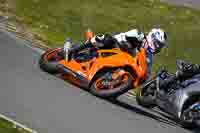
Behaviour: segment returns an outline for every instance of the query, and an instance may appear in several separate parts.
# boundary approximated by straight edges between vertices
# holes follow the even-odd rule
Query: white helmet
[[[167,35],[162,29],[158,28],[153,28],[149,33],[147,36],[148,41],[153,44],[154,49],[153,47],[155,53],[159,52],[162,48],[166,46],[167,36]]]

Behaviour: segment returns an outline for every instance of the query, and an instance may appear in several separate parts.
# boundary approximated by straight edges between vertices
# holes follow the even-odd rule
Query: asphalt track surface
[[[24,124],[40,133],[148,133],[192,133],[190,132],[197,133],[200,131],[190,131],[183,129],[164,119],[157,119],[161,117],[156,117],[155,113],[149,112],[135,105],[134,100],[128,100],[127,97],[122,97],[121,100],[126,102],[118,103],[113,103],[97,98],[82,90],[40,70],[37,63],[41,53],[37,50],[27,47],[28,42],[18,39],[12,34],[6,32],[0,31],[0,92],[0,111],[2,114],[14,119],[23,124]],[[200,7],[200,0],[193,0],[195,7]],[[179,0],[177,4],[183,4],[187,0]],[[171,2],[177,2],[178,0],[167,0]]]
[[[167,2],[171,4],[181,6],[185,6],[193,8],[200,9],[200,0],[161,0]]]

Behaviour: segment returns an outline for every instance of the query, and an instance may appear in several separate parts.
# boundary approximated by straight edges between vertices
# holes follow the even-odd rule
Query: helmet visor
[[[157,40],[154,40],[153,43],[155,51],[155,53],[159,53],[163,47],[164,48],[166,46],[165,43],[163,43]]]

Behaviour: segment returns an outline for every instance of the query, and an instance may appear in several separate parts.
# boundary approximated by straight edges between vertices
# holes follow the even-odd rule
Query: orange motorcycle
[[[133,88],[137,87],[140,83],[146,79],[146,63],[145,50],[142,48],[135,52],[135,55],[130,55],[129,53],[121,51],[119,48],[109,49],[110,50],[99,49],[93,50],[95,49],[86,49],[77,53],[73,57],[70,61],[65,60],[63,56],[58,54],[63,48],[56,48],[46,51],[41,57],[39,63],[41,68],[45,71],[49,73],[56,74],[61,74],[63,79],[69,81],[74,84],[78,86],[89,90],[93,94],[105,98],[114,98],[124,93]]]
[[[125,93],[131,89],[137,87],[142,81],[146,80],[146,70],[147,68],[145,52],[144,48],[135,48],[135,53],[130,55],[127,51],[123,51],[119,48],[108,49],[104,49],[90,48],[82,50],[77,53],[75,53],[70,61],[65,60],[64,54],[60,54],[63,48],[56,48],[47,51],[42,55],[39,62],[41,69],[49,73],[54,74],[60,74],[63,79],[90,91],[94,95],[105,98],[115,98]],[[86,41],[93,37],[93,33],[88,30],[86,37]]]

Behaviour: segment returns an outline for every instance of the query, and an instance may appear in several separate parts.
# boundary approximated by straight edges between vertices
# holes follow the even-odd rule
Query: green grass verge
[[[167,31],[169,38],[169,48],[168,55],[160,54],[156,56],[153,67],[154,71],[161,64],[165,64],[171,71],[175,70],[175,62],[176,58],[184,58],[192,60],[196,63],[200,63],[200,60],[198,59],[200,47],[200,11],[183,7],[176,7],[161,3],[157,0],[83,0],[16,0],[16,14],[21,22],[25,23],[34,32],[40,35],[40,37],[47,41],[50,46],[54,47],[62,45],[65,37],[71,37],[76,43],[83,39],[83,33],[88,26],[96,33],[115,32],[126,31],[132,28],[139,28],[147,32],[152,26],[159,25]]]
[[[13,127],[12,123],[9,122],[0,118],[0,133],[29,133],[29,132],[22,129],[18,129]]]

